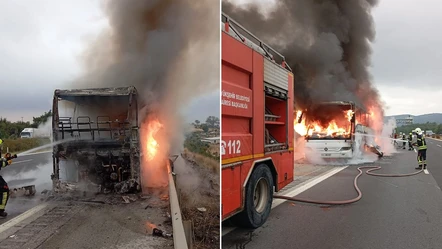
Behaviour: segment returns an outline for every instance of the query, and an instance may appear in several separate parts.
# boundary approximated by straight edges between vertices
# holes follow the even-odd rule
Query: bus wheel
[[[246,186],[245,193],[245,207],[242,213],[238,214],[237,217],[236,223],[241,226],[251,228],[257,228],[263,225],[267,219],[270,213],[273,199],[273,180],[271,172],[267,165],[263,164],[259,164],[253,171]]]

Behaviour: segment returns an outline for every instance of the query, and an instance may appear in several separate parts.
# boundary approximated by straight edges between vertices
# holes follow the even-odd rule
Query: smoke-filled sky
[[[86,48],[95,57],[95,62],[101,63],[105,58],[99,58],[98,52],[91,52],[91,44],[106,45],[96,41],[99,36],[103,34],[103,30],[109,28],[109,22],[103,10],[102,1],[98,0],[59,1],[55,0],[47,0],[35,1],[27,0],[15,1],[0,1],[0,85],[2,89],[2,109],[0,116],[13,120],[32,120],[32,116],[38,116],[51,109],[53,92],[55,88],[71,88],[70,82],[75,80],[84,73],[84,52]],[[182,112],[190,122],[197,119],[203,120],[210,115],[219,116],[219,90],[212,87],[213,90],[202,90],[193,88],[188,94],[189,98],[182,102]],[[191,75],[187,75],[186,79],[200,80],[207,72],[198,73],[188,65],[185,69],[181,65],[180,70],[193,70]],[[217,84],[217,78],[219,74],[215,73],[201,83],[209,87]],[[178,14],[182,20],[191,15],[192,11],[186,12],[180,10]],[[174,45],[170,49],[171,53],[180,48],[176,41],[168,43]],[[158,38],[154,39],[155,33],[149,36],[150,44],[158,44]],[[169,54],[163,57],[159,56],[158,60],[171,61]],[[167,31],[157,33],[164,36],[168,35]],[[180,90],[180,96],[177,101],[184,100]],[[206,59],[206,64],[211,63],[210,59]],[[147,59],[145,63],[153,63]],[[126,45],[126,50],[131,49]],[[187,43],[193,39],[187,39]],[[148,49],[153,50],[152,45]],[[203,11],[193,11],[198,13]],[[103,86],[103,82],[98,85]]]
[[[366,1],[360,0],[354,1],[339,1],[345,11],[350,3],[378,3],[372,12],[376,30],[376,34],[372,48],[372,66],[369,70],[373,77],[372,82],[379,91],[381,97],[385,104],[384,108],[387,115],[409,113],[417,115],[434,112],[442,112],[441,106],[442,102],[439,97],[442,93],[439,81],[441,74],[439,59],[442,52],[438,49],[442,36],[432,30],[438,30],[438,24],[442,22],[442,17],[438,14],[442,9],[436,0],[411,1],[393,0]],[[315,13],[321,13],[318,8],[314,11],[306,7],[312,3],[329,2],[333,1],[284,1],[294,6],[295,19],[287,16],[276,15],[273,21],[282,23],[286,23],[292,18],[304,23],[287,27],[288,36],[298,36],[298,43],[309,42],[309,36],[298,30],[310,25],[327,32],[335,33],[340,40],[345,30],[341,25],[339,29],[331,25],[341,22],[345,26],[346,20],[337,18],[333,14],[333,9],[313,17]],[[322,62],[330,61],[337,54],[330,50],[317,49],[318,53],[307,53],[315,59],[309,62],[314,65],[316,56],[322,57]],[[231,0],[237,3],[262,3],[264,10],[271,11],[271,5],[276,0]],[[360,30],[356,32],[370,34],[366,30],[368,26],[361,26],[362,15],[347,15],[346,19],[359,19]],[[321,40],[330,42],[334,39],[328,39],[327,35],[319,35]],[[258,25],[260,30],[264,29],[270,24],[265,22]],[[296,56],[301,57],[305,55],[298,50]],[[277,28],[272,30],[277,33],[281,28],[279,23]],[[356,8],[350,8],[355,14]],[[318,43],[319,47],[325,47],[320,43]],[[257,16],[252,12],[250,16]],[[323,24],[319,20],[326,20]],[[313,19],[318,22],[312,23]],[[318,68],[324,67],[315,65]]]
[[[51,108],[51,100],[54,88],[63,88],[65,84],[80,75],[82,69],[78,58],[87,45],[98,36],[101,30],[107,26],[107,20],[103,14],[98,0],[87,0],[67,1],[45,0],[38,1],[26,0],[15,1],[11,0],[0,1],[0,84],[2,91],[2,109],[0,116],[7,117],[12,120],[30,120]],[[442,21],[442,7],[437,0],[422,0],[418,2],[410,0],[381,0],[373,12],[376,29],[376,38],[372,48],[373,52],[371,73],[382,98],[387,103],[386,115],[403,113],[420,114],[434,112],[441,112],[442,97],[440,62],[442,51],[439,47],[442,41],[438,26]],[[202,119],[214,113],[205,111],[217,108],[219,104],[219,93],[206,93],[206,97],[195,99],[185,111],[188,115],[189,120]]]

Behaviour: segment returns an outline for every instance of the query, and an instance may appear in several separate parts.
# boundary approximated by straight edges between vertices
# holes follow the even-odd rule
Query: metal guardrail
[[[172,223],[173,231],[174,249],[188,249],[188,244],[186,238],[180,207],[178,199],[178,196],[172,171],[170,163],[168,163],[168,171],[169,191],[169,195]]]

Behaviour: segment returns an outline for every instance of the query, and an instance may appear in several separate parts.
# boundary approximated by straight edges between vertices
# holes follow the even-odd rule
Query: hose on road
[[[424,171],[424,169],[411,173],[403,174],[382,174],[372,173],[372,171],[380,170],[383,167],[377,166],[362,166],[357,168],[359,173],[354,179],[354,187],[359,196],[352,199],[347,200],[335,201],[321,201],[309,199],[306,199],[294,197],[278,195],[272,196],[277,199],[284,199],[289,201],[309,203],[313,204],[326,205],[342,205],[354,203],[358,201],[362,198],[362,193],[358,186],[358,179],[363,173],[363,169],[369,169],[365,173],[369,175],[380,177],[404,177],[416,175]]]

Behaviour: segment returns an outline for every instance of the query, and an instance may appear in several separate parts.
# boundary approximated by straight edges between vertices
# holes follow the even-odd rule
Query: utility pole
[[[21,117],[21,121],[23,124],[23,117]]]

